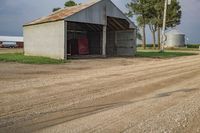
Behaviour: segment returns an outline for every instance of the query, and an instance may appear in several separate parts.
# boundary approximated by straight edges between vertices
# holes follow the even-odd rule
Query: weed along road
[[[47,133],[65,133],[63,132],[76,133],[100,132],[107,133],[128,132],[133,133],[150,132],[154,133],[161,132],[179,132],[183,133],[194,132],[200,132],[200,55],[182,57],[167,59],[125,58],[97,59],[91,60],[75,60],[70,63],[57,65],[32,65],[16,63],[0,63],[0,133],[28,133],[32,132]]]

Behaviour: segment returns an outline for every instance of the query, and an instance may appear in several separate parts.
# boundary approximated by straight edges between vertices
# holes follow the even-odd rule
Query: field
[[[23,49],[13,48],[0,48],[0,54],[11,53],[23,53]]]
[[[194,132],[200,132],[200,55],[171,58],[120,58],[73,60],[69,63],[56,65],[41,65],[0,62],[0,133],[21,133],[23,132],[28,133],[32,132],[45,133],[58,133],[69,132],[73,133],[104,132],[114,133],[119,132],[151,132],[155,133],[166,132],[179,132],[183,133]]]

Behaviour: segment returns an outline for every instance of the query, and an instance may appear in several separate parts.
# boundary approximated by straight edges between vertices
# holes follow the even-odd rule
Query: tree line
[[[152,38],[153,42],[152,43],[155,50],[156,48],[156,43],[158,47],[160,50],[161,44],[161,31],[163,22],[164,6],[165,0],[131,0],[126,6],[128,9],[129,10],[127,14],[130,17],[136,16],[136,19],[138,27],[141,29],[142,33],[142,35],[138,34],[138,39],[141,39],[143,44],[143,47],[145,50],[146,46],[146,28],[147,26],[150,30],[152,34]],[[166,29],[175,27],[181,23],[181,18],[182,14],[180,2],[179,2],[176,0],[172,0],[170,5],[168,5],[167,14]],[[157,33],[157,42],[156,39],[156,31]]]
[[[76,6],[78,4],[76,2],[72,0],[69,0],[63,4],[65,5],[63,6],[67,7]],[[53,8],[52,12],[54,12],[61,9],[60,7],[55,7],[57,8]]]

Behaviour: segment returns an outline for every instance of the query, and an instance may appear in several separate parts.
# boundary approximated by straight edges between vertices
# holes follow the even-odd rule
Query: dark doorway
[[[67,53],[69,58],[75,56],[75,57],[79,56],[92,55],[101,55],[102,48],[101,44],[102,44],[101,36],[102,38],[102,27],[101,25],[82,23],[72,22],[68,22],[67,35]]]
[[[73,32],[71,31],[70,33],[70,31],[66,34],[68,34],[67,47],[67,51],[68,55],[72,55],[70,56],[77,55],[84,55],[89,54],[88,39],[87,33],[85,32],[81,32],[73,31]]]

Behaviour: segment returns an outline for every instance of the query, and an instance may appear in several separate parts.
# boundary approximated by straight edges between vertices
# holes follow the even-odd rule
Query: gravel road
[[[85,133],[92,132],[115,133],[119,132],[132,133],[183,133],[193,133],[200,132],[200,55],[195,56],[167,59],[124,58],[99,59],[87,60],[75,60],[70,63],[61,65],[32,65],[13,63],[0,63],[0,133],[28,133],[32,132],[39,133]]]

